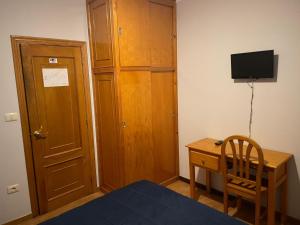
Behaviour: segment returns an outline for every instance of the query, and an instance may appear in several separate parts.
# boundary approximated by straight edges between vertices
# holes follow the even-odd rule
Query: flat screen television
[[[232,54],[231,57],[231,63],[232,79],[250,79],[269,78],[273,78],[274,76],[274,50],[269,50],[265,51],[261,51],[244,53]]]

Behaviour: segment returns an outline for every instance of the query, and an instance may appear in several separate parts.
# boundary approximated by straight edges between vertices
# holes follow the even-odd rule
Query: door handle
[[[43,126],[41,126],[39,130],[34,131],[33,134],[37,139],[44,139],[47,137],[45,136],[47,135],[43,134],[42,130],[43,132]]]

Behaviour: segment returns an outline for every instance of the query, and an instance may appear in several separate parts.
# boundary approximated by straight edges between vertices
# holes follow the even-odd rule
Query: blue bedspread
[[[172,191],[166,188],[147,181],[140,181],[106,195],[41,224],[44,225],[222,225],[239,225],[244,223],[206,206]]]

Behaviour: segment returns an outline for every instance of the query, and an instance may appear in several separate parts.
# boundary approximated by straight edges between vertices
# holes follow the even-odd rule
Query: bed
[[[112,192],[104,196],[94,200],[86,204],[45,222],[40,225],[218,225],[240,225],[245,223],[226,215],[211,208],[156,184],[148,181],[139,181],[123,188]]]

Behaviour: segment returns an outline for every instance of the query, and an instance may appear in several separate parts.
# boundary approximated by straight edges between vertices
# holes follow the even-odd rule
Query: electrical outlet
[[[15,185],[11,185],[7,187],[7,194],[12,194],[18,192],[19,192],[19,184],[13,184]]]

